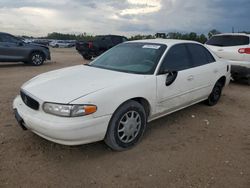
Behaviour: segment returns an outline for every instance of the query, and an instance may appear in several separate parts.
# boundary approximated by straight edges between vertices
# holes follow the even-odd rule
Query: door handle
[[[224,51],[224,49],[218,49],[219,53],[220,52]]]
[[[192,75],[187,78],[188,81],[192,81],[194,78],[194,76]]]

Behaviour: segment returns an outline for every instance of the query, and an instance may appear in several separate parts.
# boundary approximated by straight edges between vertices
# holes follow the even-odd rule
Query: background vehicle
[[[56,41],[49,42],[51,43],[49,45],[54,48],[68,48],[76,46],[75,45],[75,41],[60,40],[58,41],[54,40]]]
[[[96,36],[94,40],[92,41],[80,41],[76,42],[76,49],[85,59],[89,60],[93,57],[99,56],[101,54],[111,48],[119,44],[128,40],[126,37],[115,35],[105,35],[103,36]]]
[[[236,80],[242,79],[246,79],[250,85],[250,35],[238,33],[231,33],[229,34],[222,34],[213,36],[212,38],[207,41],[206,46],[218,56],[225,59],[229,60],[232,66],[231,70],[233,79]]]
[[[39,135],[54,142],[66,145],[77,145],[105,139],[106,144],[115,150],[125,150],[135,145],[142,137],[148,122],[204,100],[210,106],[214,105],[219,101],[223,87],[230,82],[230,68],[228,62],[220,60],[212,55],[204,46],[198,43],[187,41],[160,39],[162,40],[149,40],[135,41],[121,44],[113,48],[89,64],[66,68],[41,75],[23,85],[21,89],[21,95],[14,100],[13,106],[17,120],[22,127],[30,129]]]
[[[45,60],[51,60],[49,48],[45,46],[34,43],[26,43],[24,42],[20,39],[16,37],[6,33],[0,33],[0,62],[22,62],[31,64],[35,66],[38,66],[43,64]]]

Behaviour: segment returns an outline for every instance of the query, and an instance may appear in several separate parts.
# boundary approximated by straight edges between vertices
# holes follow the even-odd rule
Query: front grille
[[[39,108],[39,103],[35,100],[29,96],[27,95],[22,91],[20,91],[20,94],[23,101],[27,106],[35,110],[38,110]]]

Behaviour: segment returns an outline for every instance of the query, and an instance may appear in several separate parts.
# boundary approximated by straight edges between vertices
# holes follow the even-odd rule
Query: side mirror
[[[178,72],[176,71],[169,71],[168,70],[166,79],[165,84],[166,86],[170,86],[176,79],[178,75]]]
[[[159,74],[164,75],[166,74],[166,79],[165,84],[166,86],[170,86],[176,79],[178,75],[178,71],[174,70],[170,70],[169,68],[163,67],[159,72]]]

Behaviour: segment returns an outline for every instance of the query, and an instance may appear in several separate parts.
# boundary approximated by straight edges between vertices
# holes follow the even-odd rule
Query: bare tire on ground
[[[140,103],[131,100],[125,103],[116,110],[111,119],[105,138],[105,143],[112,149],[118,151],[122,151],[128,149],[132,147],[138,143],[142,137],[146,127],[147,120],[146,113],[143,107]]]

